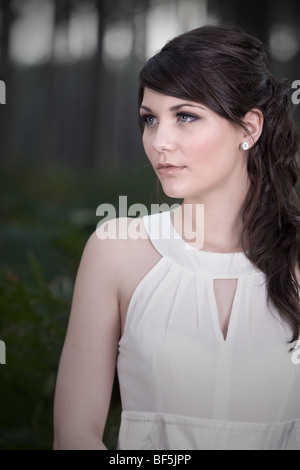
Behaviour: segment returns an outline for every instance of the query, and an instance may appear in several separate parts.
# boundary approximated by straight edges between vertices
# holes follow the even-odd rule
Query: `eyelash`
[[[189,119],[190,120],[182,121],[180,122],[183,124],[190,123],[195,121],[200,118],[198,118],[198,117],[189,113],[181,112],[176,114],[176,117],[179,118],[185,117]],[[145,127],[151,127],[155,125],[153,124],[149,124],[149,121],[147,121],[151,118],[156,119],[155,116],[154,116],[150,114],[140,115],[140,120]]]

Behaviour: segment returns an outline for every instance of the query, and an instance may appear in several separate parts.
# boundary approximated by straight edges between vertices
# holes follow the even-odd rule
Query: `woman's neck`
[[[190,200],[184,200],[182,205],[173,211],[173,221],[174,227],[184,240],[190,243],[196,248],[204,251],[217,252],[234,252],[243,251],[242,240],[242,232],[243,228],[242,213],[244,198],[221,197],[214,196],[213,198],[207,198],[202,202],[198,202]]]

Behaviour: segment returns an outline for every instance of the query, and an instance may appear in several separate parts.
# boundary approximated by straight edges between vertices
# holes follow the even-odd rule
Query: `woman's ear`
[[[244,126],[249,132],[243,131],[243,138],[248,144],[250,148],[257,142],[262,132],[264,119],[263,114],[259,109],[255,108],[246,113],[243,119]]]

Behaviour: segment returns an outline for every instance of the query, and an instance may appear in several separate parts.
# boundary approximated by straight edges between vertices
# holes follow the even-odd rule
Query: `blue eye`
[[[142,123],[147,127],[151,127],[157,124],[158,122],[157,118],[156,118],[152,115],[142,115],[141,118]]]
[[[147,128],[153,127],[159,124],[159,122],[157,118],[153,115],[149,114],[143,114],[145,115],[140,115],[140,121],[143,125],[145,127],[149,127]],[[200,118],[196,116],[188,113],[182,112],[176,114],[177,121],[182,124],[189,123],[193,122]]]
[[[177,116],[180,120],[183,123],[187,123],[195,121],[197,118],[197,117],[187,113],[178,113]]]

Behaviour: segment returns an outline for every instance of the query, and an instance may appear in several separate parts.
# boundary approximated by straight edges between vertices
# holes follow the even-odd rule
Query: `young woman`
[[[58,373],[55,403],[55,449],[105,449],[102,438],[107,416],[116,365],[118,372],[123,410],[118,449],[300,449],[300,365],[294,360],[298,345],[300,317],[299,292],[299,246],[300,208],[294,188],[298,177],[298,140],[290,114],[290,90],[286,84],[276,81],[268,69],[266,51],[261,42],[234,26],[208,25],[175,38],[145,64],[140,74],[139,109],[144,148],[166,194],[171,197],[184,199],[182,205],[172,210],[144,217],[139,237],[130,237],[130,219],[117,220],[123,234],[117,239],[103,238],[115,221],[109,222],[90,238],[85,248],[77,277],[69,325]],[[204,221],[200,216],[199,207],[204,209]]]

